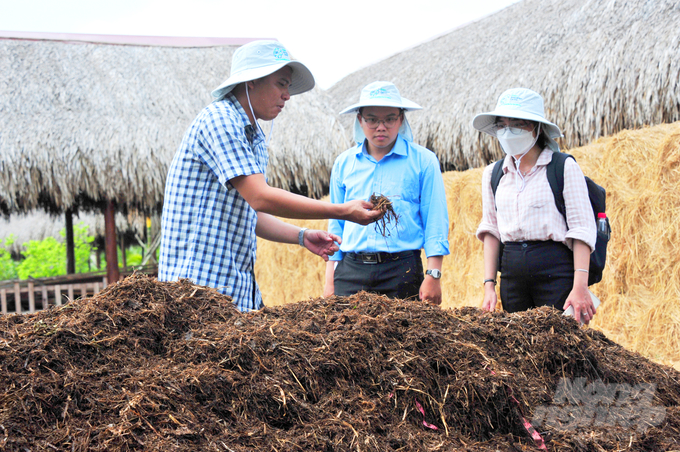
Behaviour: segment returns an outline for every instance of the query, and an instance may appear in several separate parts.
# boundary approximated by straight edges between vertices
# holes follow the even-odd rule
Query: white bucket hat
[[[542,124],[542,128],[548,138],[548,147],[554,151],[559,152],[559,147],[553,138],[558,138],[564,136],[558,126],[546,120],[544,112],[544,100],[537,92],[524,88],[514,88],[506,91],[499,97],[496,107],[493,111],[476,115],[473,119],[472,124],[474,128],[495,137],[494,125],[497,117],[504,117],[521,119],[538,122]]]
[[[380,107],[392,107],[402,109],[406,111],[421,110],[421,106],[401,96],[397,88],[393,83],[384,81],[376,81],[364,87],[361,92],[359,102],[348,107],[341,111],[340,114],[357,113],[363,107],[373,106]],[[413,141],[413,137],[411,128],[405,116],[398,132],[408,141]],[[363,143],[366,137],[360,124],[358,118],[355,118],[354,127],[354,139],[359,144]]]
[[[241,83],[261,78],[271,74],[286,66],[290,66],[293,70],[291,83],[289,87],[290,96],[310,91],[315,85],[314,77],[309,69],[301,62],[291,60],[288,52],[282,44],[276,41],[258,40],[244,45],[238,48],[233,55],[230,77],[211,93],[213,97],[220,98],[227,94],[236,86]]]

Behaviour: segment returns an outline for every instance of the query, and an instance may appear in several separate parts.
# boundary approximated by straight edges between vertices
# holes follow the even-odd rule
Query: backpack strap
[[[495,198],[495,196],[500,180],[504,176],[503,168],[503,163],[505,159],[503,158],[495,162],[492,172],[491,179],[491,187]]]
[[[552,158],[546,168],[548,181],[554,196],[556,206],[558,210],[566,220],[566,208],[563,194],[564,186],[564,166],[567,158],[571,158],[575,160],[572,155],[560,152],[553,152]]]

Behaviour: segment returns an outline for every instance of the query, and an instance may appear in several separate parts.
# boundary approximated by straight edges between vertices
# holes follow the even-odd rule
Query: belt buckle
[[[380,262],[380,257],[378,253],[362,253],[361,255],[361,259],[364,264],[376,264]]]

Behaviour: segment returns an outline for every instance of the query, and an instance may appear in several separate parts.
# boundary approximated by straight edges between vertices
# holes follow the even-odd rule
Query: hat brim
[[[344,109],[338,114],[346,114],[358,112],[360,108],[372,106],[377,107],[389,107],[402,109],[406,111],[422,110],[421,106],[405,98],[401,98],[401,103],[398,103],[390,99],[376,99],[369,101],[360,102]]]
[[[498,109],[491,112],[483,113],[476,115],[473,119],[472,124],[474,128],[495,137],[497,136],[493,128],[497,117],[504,117],[528,120],[542,123],[549,138],[558,138],[564,136],[558,126],[546,120],[542,117],[534,114],[519,111],[515,109]]]
[[[277,71],[286,66],[290,66],[293,71],[291,83],[289,86],[289,93],[291,96],[306,92],[314,88],[315,84],[314,78],[310,70],[302,63],[298,61],[291,61],[247,70],[232,75],[210,94],[215,98],[220,98],[232,91],[234,87],[245,82],[259,79],[267,76]]]

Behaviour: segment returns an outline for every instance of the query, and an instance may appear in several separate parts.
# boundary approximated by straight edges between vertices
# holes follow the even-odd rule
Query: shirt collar
[[[539,155],[538,160],[537,158],[536,166],[546,166],[551,162],[553,152],[549,147],[545,147]],[[510,172],[510,167],[516,173],[516,169],[513,160],[513,156],[507,155],[504,160],[503,167],[504,174]]]
[[[407,141],[398,133],[394,146],[389,153],[384,156],[386,157],[395,154],[402,156],[407,156],[408,154]],[[368,157],[369,155],[366,148],[366,139],[363,143],[356,146],[356,154],[358,155],[362,154]]]
[[[265,137],[258,127],[251,124],[250,120],[243,107],[231,91],[222,99],[233,107],[237,113],[237,118],[240,124],[236,124],[241,128],[243,128],[249,140],[252,140],[253,147],[263,141]]]

